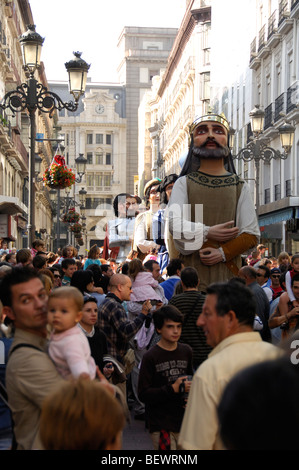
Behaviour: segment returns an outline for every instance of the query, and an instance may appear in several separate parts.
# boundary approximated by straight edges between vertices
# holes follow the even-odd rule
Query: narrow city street
[[[131,422],[127,424],[124,430],[123,437],[123,443],[122,450],[153,450],[153,448],[148,429],[147,430],[144,421],[135,420],[133,412],[131,412]]]

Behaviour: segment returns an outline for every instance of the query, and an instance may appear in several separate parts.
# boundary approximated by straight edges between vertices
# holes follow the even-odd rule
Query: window
[[[96,134],[96,144],[103,144],[103,134]]]
[[[112,198],[86,198],[86,209],[111,209]]]
[[[275,201],[277,201],[281,199],[281,185],[279,184],[277,185],[275,185]]]
[[[93,134],[87,134],[87,144],[89,145],[93,144]]]
[[[149,73],[149,81],[153,81],[152,80],[154,76],[158,76],[159,74],[159,70],[150,70]]]
[[[112,137],[111,134],[107,134],[106,137],[106,143],[107,145],[111,145],[112,141]]]
[[[203,50],[204,56],[204,65],[210,65],[210,56],[211,56],[210,52],[210,48],[206,49]]]
[[[88,152],[90,153],[87,153],[87,164],[93,164],[93,156],[92,152]]]
[[[210,98],[210,72],[206,72],[201,74],[201,94],[200,99],[203,100],[209,100]]]
[[[94,178],[92,174],[88,175],[86,175],[86,180],[88,188],[89,187],[93,187],[94,185]]]
[[[111,186],[111,175],[104,175],[104,186],[109,187]]]
[[[265,189],[264,196],[265,200],[264,203],[266,204],[270,203],[270,188],[266,188],[268,189]]]
[[[98,165],[103,165],[103,153],[96,153],[95,158],[95,164]]]
[[[111,155],[112,154],[108,153],[106,155],[106,165],[111,165]]]
[[[286,184],[286,197],[288,197],[292,196],[292,189],[291,180],[287,180],[285,184]]]
[[[103,176],[98,174],[97,174],[95,176],[95,186],[97,187],[101,187],[103,183]]]

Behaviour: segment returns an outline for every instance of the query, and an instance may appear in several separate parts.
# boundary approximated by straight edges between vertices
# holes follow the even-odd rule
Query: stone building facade
[[[210,103],[210,64],[211,2],[206,0],[197,1],[189,0],[186,6],[186,11],[171,51],[165,71],[154,79],[152,89],[144,97],[139,116],[140,121],[139,128],[142,132],[142,121],[147,122],[139,144],[144,148],[140,152],[139,172],[140,176],[139,186],[141,192],[149,176],[149,167],[151,172],[151,177],[163,177],[168,174],[180,172],[182,161],[187,154],[189,141],[189,127],[195,117],[208,111]],[[151,140],[151,150],[148,146],[143,144],[149,136]]]
[[[139,146],[138,137],[138,109],[144,95],[152,87],[152,78],[166,69],[169,55],[176,37],[178,29],[174,28],[128,27],[126,25],[120,35],[118,44],[120,59],[120,64],[118,70],[120,83],[124,84],[126,88],[126,101],[125,105],[127,125],[126,147],[127,161],[127,178],[126,185],[128,192],[133,193],[138,183],[139,177],[137,172],[138,164],[138,150]]]
[[[29,189],[28,172],[30,143],[29,138],[30,126],[28,113],[25,111],[14,114],[8,109],[0,111],[1,117],[0,128],[0,239],[6,239],[10,241],[10,247],[14,246],[18,248],[28,247],[28,195]],[[23,69],[21,49],[18,38],[25,32],[28,24],[34,24],[32,13],[28,0],[5,0],[0,3],[0,100],[8,92],[14,90],[22,83],[26,82],[27,78]],[[36,182],[36,196],[35,219],[35,236],[45,239],[46,244],[50,249],[50,233],[52,213],[47,191],[43,186]],[[56,120],[36,113],[36,120],[37,132],[43,134],[46,139],[51,137]],[[42,159],[42,167],[44,170],[51,160],[52,148],[46,143],[39,147],[34,143],[36,152]],[[37,80],[47,87],[46,73],[42,63],[40,69],[36,74]]]
[[[85,206],[86,227],[83,235],[84,244],[80,249],[80,254],[84,254],[95,243],[103,247],[105,235],[105,229],[108,219],[114,216],[112,205],[114,197],[118,194],[126,191],[127,172],[126,159],[126,127],[125,110],[126,90],[121,84],[115,84],[95,83],[88,81],[85,94],[81,99],[77,111],[71,113],[64,110],[60,112],[59,119],[60,133],[64,138],[64,152],[67,166],[75,170],[75,160],[81,153],[87,160],[86,171],[81,181],[72,186],[71,192],[68,196],[61,190],[62,203],[68,197],[75,201],[75,206],[80,213],[80,204],[79,193],[82,188],[87,192]],[[51,90],[63,97],[66,97],[68,86],[66,82],[50,82]],[[71,241],[67,231],[67,226],[61,224],[61,246]]]

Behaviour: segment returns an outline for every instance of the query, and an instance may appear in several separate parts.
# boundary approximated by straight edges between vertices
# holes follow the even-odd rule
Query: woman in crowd
[[[95,287],[94,282],[93,272],[87,269],[86,271],[83,270],[75,271],[72,276],[71,280],[70,285],[74,287],[77,287],[84,296],[88,296],[89,295],[96,298],[99,307],[100,303],[101,304],[105,297],[101,288]]]

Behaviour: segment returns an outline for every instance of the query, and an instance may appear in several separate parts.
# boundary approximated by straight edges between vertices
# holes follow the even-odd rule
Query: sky
[[[48,3],[44,0],[29,0],[37,33],[45,38],[43,46],[41,59],[45,65],[47,80],[62,80],[67,81],[67,74],[64,63],[72,59],[74,51],[82,52],[82,57],[90,66],[88,75],[93,82],[118,82],[117,68],[119,64],[119,54],[117,46],[119,36],[124,26],[141,26],[179,28],[185,12],[186,0],[72,0],[52,0]]]

